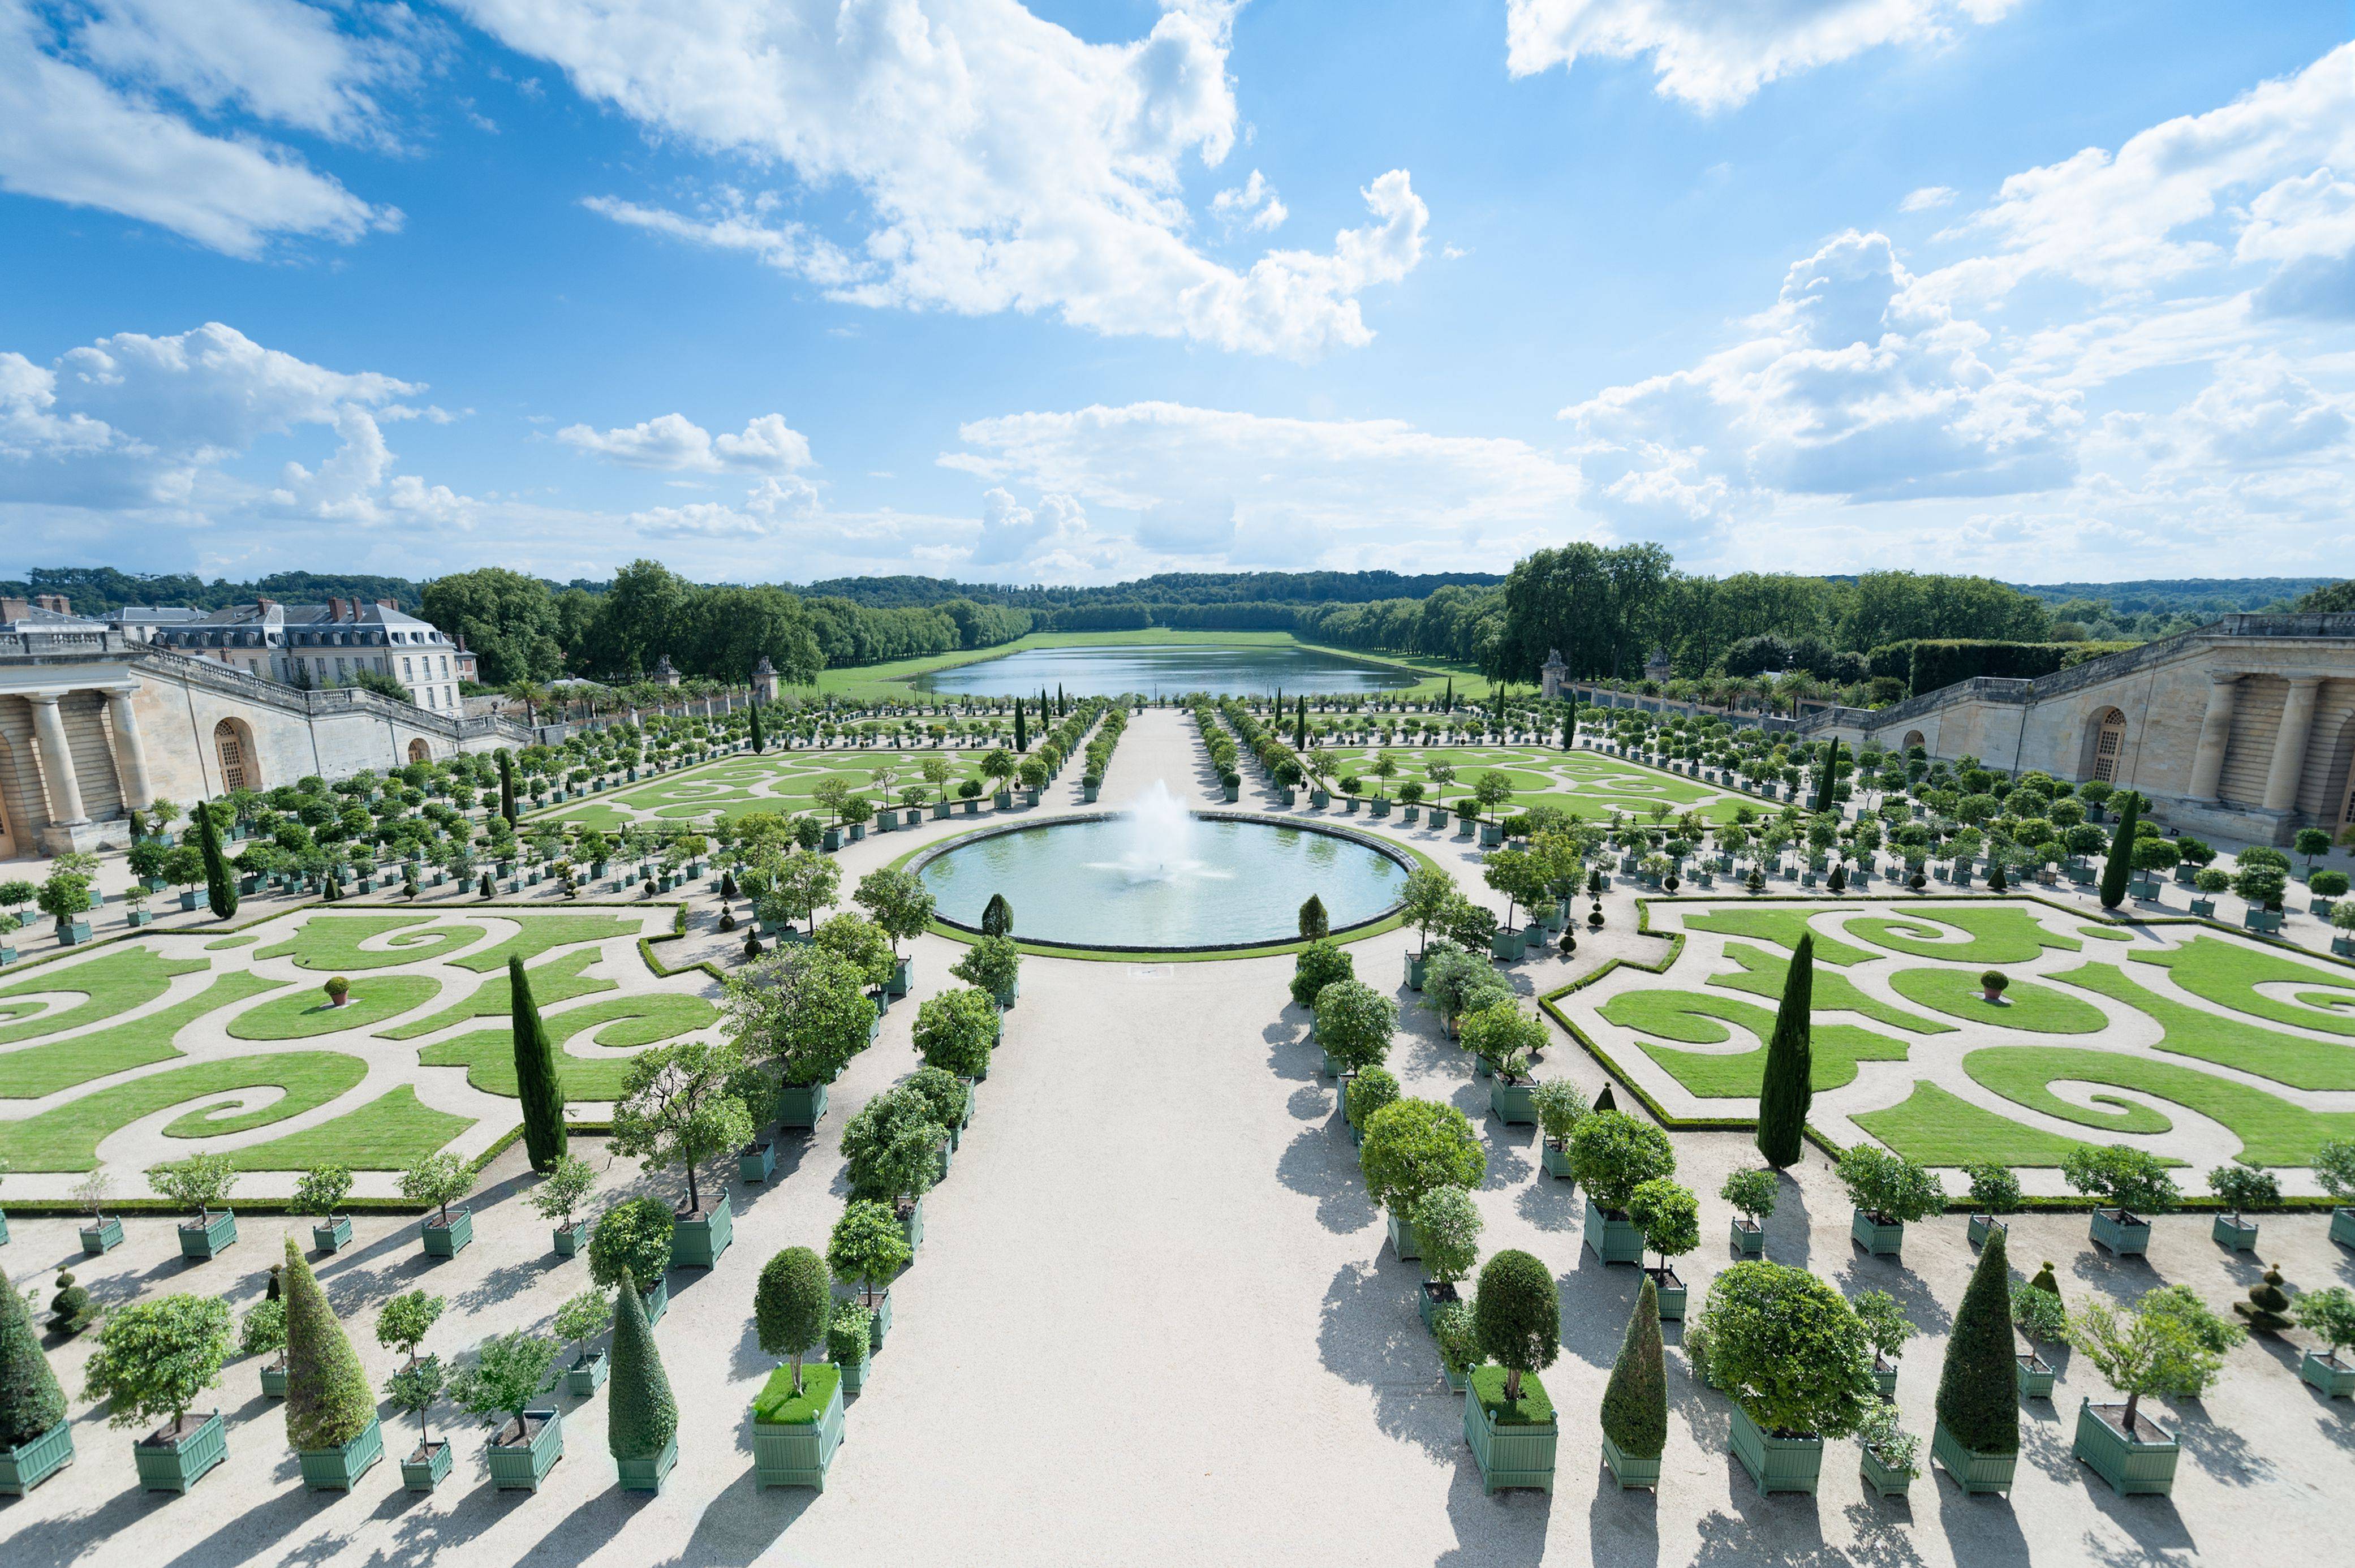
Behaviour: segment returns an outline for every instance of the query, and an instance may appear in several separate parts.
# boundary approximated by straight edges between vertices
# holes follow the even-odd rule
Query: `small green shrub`
[[[1743,1168],[1732,1172],[1721,1187],[1720,1197],[1753,1223],[1761,1223],[1774,1211],[1779,1190],[1778,1179],[1773,1170],[1761,1168]]]

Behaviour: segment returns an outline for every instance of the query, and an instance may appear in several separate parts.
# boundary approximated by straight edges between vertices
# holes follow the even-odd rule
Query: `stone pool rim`
[[[1367,833],[1339,825],[1241,811],[1188,810],[1195,820],[1241,823],[1318,833],[1373,850],[1411,875],[1423,867],[1412,850]],[[1296,931],[1288,936],[1273,935],[1231,943],[1146,945],[1117,944],[1015,936],[1018,944],[1041,949],[1110,955],[1263,954],[1273,948],[1305,944]],[[1120,819],[1126,811],[1114,809],[1060,814],[1041,819],[996,823],[922,847],[898,863],[898,868],[920,877],[924,867],[952,850],[1011,833]],[[1330,929],[1327,940],[1338,942],[1349,933],[1375,934],[1369,929],[1392,920],[1403,907],[1402,898],[1361,920]],[[977,926],[953,920],[935,911],[932,923],[970,940],[985,934]]]

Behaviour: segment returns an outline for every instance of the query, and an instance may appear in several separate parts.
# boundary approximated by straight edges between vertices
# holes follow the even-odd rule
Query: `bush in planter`
[[[857,1198],[884,1200],[920,1198],[932,1185],[938,1171],[937,1148],[948,1137],[947,1126],[933,1120],[934,1109],[923,1095],[901,1084],[875,1096],[844,1128],[842,1146],[851,1193]]]
[[[238,1353],[244,1357],[276,1355],[286,1349],[286,1313],[284,1300],[280,1297],[272,1297],[257,1302],[247,1309],[240,1320]]]
[[[2160,1158],[2145,1151],[2115,1146],[2080,1146],[2064,1156],[2062,1168],[2065,1182],[2077,1192],[2106,1200],[2108,1208],[2117,1211],[2123,1222],[2166,1212],[2176,1207],[2181,1194]]]
[[[1854,1432],[1879,1398],[1870,1376],[1870,1348],[1863,1325],[1847,1301],[1828,1284],[1806,1272],[1760,1259],[1733,1264],[1712,1282],[1698,1327],[1704,1338],[1709,1379],[1735,1400],[1756,1425],[1771,1434],[1843,1437]]]
[[[434,1326],[446,1307],[445,1298],[430,1295],[422,1289],[414,1289],[389,1298],[379,1311],[376,1332],[379,1345],[398,1350],[410,1361],[417,1360],[419,1345]]]
[[[630,1278],[642,1296],[653,1290],[667,1268],[672,1251],[675,1219],[670,1206],[658,1199],[644,1196],[613,1204],[601,1216],[591,1234],[588,1250],[591,1280],[609,1290],[617,1289],[623,1277]]]
[[[529,1402],[553,1387],[552,1371],[561,1349],[556,1339],[524,1329],[487,1339],[476,1349],[473,1360],[450,1380],[450,1396],[456,1406],[497,1429],[512,1418],[520,1437],[527,1430],[525,1413]]]
[[[1485,1150],[1466,1116],[1454,1106],[1425,1100],[1401,1099],[1379,1110],[1367,1124],[1359,1159],[1372,1200],[1403,1221],[1424,1194],[1441,1186],[1476,1187],[1485,1173]]]
[[[1386,1057],[1398,1019],[1396,1000],[1353,978],[1337,981],[1322,987],[1314,1000],[1317,1040],[1324,1051],[1346,1071],[1354,1072],[1380,1065]]]
[[[825,1340],[829,1300],[827,1275],[824,1261],[809,1247],[792,1247],[773,1254],[762,1268],[756,1289],[754,1320],[759,1341],[765,1354],[790,1359],[794,1393],[803,1392],[802,1371],[805,1355]]]
[[[619,1285],[615,1307],[608,1420],[609,1452],[617,1462],[651,1461],[661,1456],[675,1439],[677,1424],[677,1407],[642,1302],[632,1282],[625,1275]]]
[[[784,1083],[800,1088],[831,1082],[852,1058],[868,1046],[876,1014],[855,969],[834,954],[807,946],[784,947],[772,957],[730,975],[725,984],[729,1031],[750,1056],[778,1060]]]
[[[830,1234],[826,1261],[837,1279],[846,1285],[858,1285],[867,1304],[873,1303],[878,1285],[885,1285],[911,1262],[912,1253],[900,1222],[889,1204],[874,1200],[852,1199]]]
[[[294,1239],[284,1243],[285,1257],[281,1275],[286,1314],[287,1395],[284,1409],[288,1445],[298,1451],[337,1449],[357,1438],[376,1419],[373,1396],[358,1360]]]
[[[1476,1339],[1483,1355],[1504,1370],[1504,1400],[1516,1403],[1522,1399],[1522,1379],[1552,1365],[1559,1354],[1560,1307],[1553,1275],[1544,1264],[1526,1252],[1509,1249],[1495,1254],[1481,1270],[1473,1309]]]
[[[2014,1327],[2030,1341],[2031,1346],[2062,1342],[2066,1337],[2067,1312],[2058,1295],[2027,1281],[2014,1281],[2010,1290],[2011,1317]]]
[[[1382,1066],[1360,1070],[1348,1084],[1344,1115],[1351,1125],[1362,1131],[1374,1115],[1401,1098],[1401,1091],[1398,1079]]]
[[[355,1180],[348,1168],[338,1165],[323,1165],[307,1171],[299,1179],[293,1197],[292,1207],[295,1212],[314,1217],[325,1227],[333,1227],[338,1212]]]
[[[217,1381],[230,1347],[231,1317],[227,1304],[214,1297],[176,1294],[127,1305],[110,1313],[98,1333],[99,1348],[85,1365],[85,1401],[112,1402],[109,1426],[128,1429],[171,1418],[165,1434],[176,1435],[196,1400]]]
[[[1434,1281],[1451,1285],[1469,1276],[1477,1259],[1482,1221],[1470,1194],[1462,1186],[1447,1185],[1431,1189],[1413,1202],[1406,1216],[1415,1233],[1424,1272]]]
[[[952,976],[996,997],[1010,1000],[1018,982],[1022,955],[1012,937],[985,935],[973,944],[963,958],[951,967]]]
[[[67,1338],[80,1334],[99,1317],[100,1314],[87,1289],[78,1284],[71,1272],[62,1272],[57,1276],[56,1288],[48,1305],[48,1327],[51,1331]]]
[[[648,1171],[683,1166],[687,1179],[687,1214],[701,1214],[698,1169],[703,1163],[732,1155],[751,1139],[754,1124],[748,1098],[768,1104],[765,1081],[747,1061],[739,1043],[688,1040],[642,1051],[633,1059],[613,1113],[610,1152],[625,1157],[640,1157]]]
[[[588,1360],[588,1341],[610,1328],[614,1321],[614,1298],[602,1291],[593,1288],[578,1293],[559,1306],[552,1325],[557,1339],[574,1346],[573,1366],[581,1367]]]
[[[1959,1307],[1945,1355],[1936,1401],[1937,1420],[1963,1448],[1980,1455],[2016,1455],[2019,1443],[2015,1363],[2008,1302],[2009,1271],[2005,1232],[1989,1234]]]
[[[2291,1305],[2291,1316],[2296,1326],[2314,1335],[2324,1345],[2326,1360],[2337,1360],[2341,1348],[2355,1343],[2355,1292],[2341,1285],[2302,1293]]]
[[[2131,1436],[2140,1398],[2148,1395],[2175,1398],[2199,1398],[2221,1372],[2225,1353],[2246,1339],[2243,1331],[2208,1309],[2186,1285],[2155,1287],[2138,1299],[2130,1312],[2121,1313],[2105,1299],[2095,1298],[2069,1315],[2067,1339],[2126,1401],[2118,1427]]]
[[[1720,1196],[1754,1227],[1763,1226],[1764,1220],[1772,1215],[1779,1192],[1779,1182],[1774,1170],[1758,1168],[1744,1168],[1731,1173],[1721,1189]]]
[[[0,1289],[0,1452],[21,1447],[51,1431],[67,1418],[67,1403],[30,1320],[24,1298],[11,1287]]]
[[[819,923],[813,934],[813,944],[822,951],[833,953],[853,967],[867,988],[881,988],[892,978],[898,963],[892,942],[880,925],[862,915],[846,912]]]
[[[1516,993],[1496,973],[1487,955],[1485,937],[1478,952],[1452,943],[1433,944],[1427,961],[1423,991],[1427,1004],[1438,1011],[1450,1034],[1455,1033],[1460,1019],[1497,1003],[1515,1000]]]
[[[1869,1451],[1881,1468],[1907,1482],[1919,1477],[1922,1473],[1920,1459],[1921,1440],[1917,1435],[1904,1431],[1894,1402],[1881,1403],[1866,1414],[1856,1434],[1859,1445]]]
[[[1584,1093],[1577,1084],[1567,1079],[1550,1079],[1540,1083],[1534,1092],[1533,1097],[1543,1137],[1557,1145],[1564,1145],[1579,1121],[1590,1113],[1590,1104]]]
[[[850,1299],[835,1304],[826,1321],[826,1342],[828,1360],[840,1367],[856,1367],[865,1362],[872,1355],[874,1314],[868,1307]]]
[[[1942,1184],[1925,1168],[1860,1142],[1842,1154],[1837,1171],[1854,1205],[1878,1223],[1911,1223],[1942,1211],[1946,1199]]]
[[[464,1198],[473,1188],[475,1172],[464,1161],[453,1153],[438,1153],[425,1157],[400,1175],[400,1192],[407,1201],[436,1209],[441,1225],[447,1227],[451,1222],[448,1205]]]
[[[929,886],[920,875],[899,869],[884,869],[867,874],[853,891],[853,901],[868,911],[873,922],[890,937],[896,964],[899,944],[923,934],[935,915],[935,901]]]
[[[1876,1371],[1898,1359],[1905,1341],[1919,1332],[1893,1295],[1884,1290],[1874,1289],[1859,1295],[1850,1303],[1864,1328],[1874,1351]]]
[[[1667,1404],[1664,1356],[1656,1282],[1647,1275],[1643,1280],[1602,1403],[1601,1424],[1604,1435],[1622,1456],[1633,1460],[1657,1462],[1664,1451],[1667,1435]]]
[[[211,1207],[225,1206],[240,1175],[228,1155],[201,1154],[152,1167],[145,1173],[153,1188],[161,1196],[194,1211],[200,1224],[208,1221]]]
[[[1811,1015],[1813,950],[1812,933],[1803,933],[1796,945],[1786,976],[1763,1072],[1756,1144],[1768,1165],[1779,1170],[1796,1164],[1803,1154],[1806,1120],[1812,1098]]]
[[[1453,1381],[1460,1383],[1481,1359],[1476,1324],[1471,1302],[1460,1300],[1443,1306],[1433,1316],[1432,1329],[1442,1360]]]
[[[1675,1174],[1675,1157],[1665,1134],[1648,1123],[1638,1122],[1622,1112],[1599,1108],[1577,1123],[1567,1143],[1574,1175],[1592,1200],[1608,1211],[1625,1211],[1636,1189],[1646,1182]]]
[[[957,1076],[939,1067],[928,1065],[917,1070],[900,1086],[900,1091],[922,1101],[927,1109],[923,1119],[948,1130],[960,1125],[970,1106],[969,1091]]]
[[[999,1027],[997,1008],[994,997],[983,988],[970,987],[949,989],[925,1000],[919,1008],[912,1032],[913,1045],[928,1067],[939,1069],[955,1077],[979,1078],[986,1075]]]
[[[1969,1183],[1969,1196],[1974,1215],[1994,1218],[2017,1211],[2022,1200],[2022,1189],[2016,1174],[2007,1166],[1994,1162],[1980,1162],[1963,1168]]]
[[[1293,1004],[1303,1008],[1314,1008],[1317,995],[1328,985],[1355,978],[1352,955],[1327,941],[1314,942],[1295,955],[1295,965],[1289,989]]]
[[[578,1209],[597,1182],[595,1168],[583,1159],[568,1155],[557,1160],[526,1199],[534,1211],[560,1230],[570,1231],[575,1226]]]
[[[1526,1059],[1550,1043],[1543,1023],[1521,1010],[1516,999],[1492,1002],[1463,1016],[1459,1034],[1465,1049],[1490,1065],[1493,1072],[1516,1057]]]
[[[1700,1243],[1698,1199],[1690,1190],[1666,1178],[1657,1178],[1641,1182],[1630,1193],[1625,1206],[1631,1221],[1641,1230],[1646,1246],[1662,1256],[1657,1271],[1646,1270],[1647,1275],[1664,1285],[1672,1268],[1671,1258],[1691,1252]]]
[[[2278,1205],[2281,1196],[2278,1180],[2270,1171],[2256,1168],[2237,1160],[2231,1164],[2211,1168],[2208,1173],[2209,1187],[2236,1223],[2242,1221],[2244,1210]]]

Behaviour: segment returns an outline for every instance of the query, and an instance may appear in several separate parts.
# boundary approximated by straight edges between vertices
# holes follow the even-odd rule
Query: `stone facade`
[[[2355,816],[2355,614],[2231,615],[2211,625],[2032,680],[1978,677],[1875,711],[1838,708],[1809,718],[1802,731],[1901,750],[1916,744],[1941,760],[1975,755],[1984,765],[2010,772],[2039,770],[2075,782],[2102,779],[2151,796],[2161,817],[2179,828],[2247,841],[2285,844],[2299,827],[2345,827]]]
[[[369,603],[331,596],[325,605],[289,605],[268,598],[208,613],[176,608],[127,608],[109,617],[108,624],[132,641],[214,661],[251,676],[293,686],[322,689],[349,685],[363,670],[398,680],[409,690],[412,702],[433,712],[461,713],[460,682],[473,677],[473,656],[430,623],[401,611],[389,600]]]
[[[1557,699],[1563,696],[1569,669],[1557,649],[1550,650],[1549,656],[1540,673],[1541,699]]]

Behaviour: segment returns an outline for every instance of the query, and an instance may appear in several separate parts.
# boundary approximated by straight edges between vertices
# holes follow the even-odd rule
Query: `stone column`
[[[59,693],[34,693],[26,695],[32,707],[36,741],[53,824],[61,827],[86,825],[88,820],[59,704]]]
[[[2186,795],[2194,801],[2215,801],[2220,794],[2221,775],[2230,738],[2241,676],[2239,672],[2211,671],[2211,683]]]
[[[2264,806],[2271,812],[2293,810],[2307,754],[2322,675],[2299,674],[2288,676],[2288,688],[2267,781]]]
[[[120,767],[123,790],[127,805],[133,810],[145,810],[155,799],[147,761],[134,711],[132,689],[110,688],[105,694]]]

